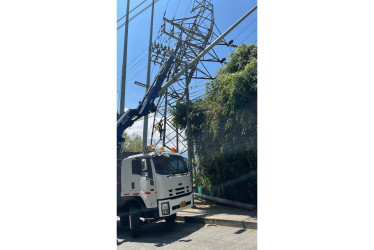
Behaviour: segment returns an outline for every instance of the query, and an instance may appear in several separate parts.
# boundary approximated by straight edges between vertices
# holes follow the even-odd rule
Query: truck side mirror
[[[143,172],[148,170],[147,165],[146,159],[142,159],[141,162],[141,168],[142,172]]]

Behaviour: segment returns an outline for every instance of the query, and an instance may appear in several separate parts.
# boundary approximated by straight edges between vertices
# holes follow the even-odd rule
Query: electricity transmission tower
[[[214,11],[213,6],[209,0],[195,0],[188,17],[168,19],[164,14],[162,26],[156,39],[152,46],[152,62],[156,65],[163,65],[168,55],[168,53],[179,40],[183,42],[176,56],[175,62],[168,74],[166,81],[174,76],[211,43],[217,36],[215,32]],[[188,70],[184,76],[170,86],[164,94],[158,99],[157,106],[157,110],[154,115],[152,132],[151,137],[151,144],[157,147],[162,146],[170,149],[174,147],[182,154],[187,151],[188,147],[186,137],[185,129],[179,130],[172,125],[172,117],[170,111],[174,108],[177,101],[187,103],[191,99],[189,94],[191,79],[200,79],[207,81],[213,79],[203,62],[218,62],[223,63],[225,59],[219,59],[216,53],[213,50],[208,53],[193,67]],[[228,45],[225,41],[223,44]]]

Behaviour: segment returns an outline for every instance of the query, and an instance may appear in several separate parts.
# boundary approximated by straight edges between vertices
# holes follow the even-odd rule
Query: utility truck
[[[178,212],[191,207],[193,202],[191,177],[187,167],[187,160],[175,151],[167,152],[163,150],[152,150],[149,145],[148,149],[141,153],[131,155],[118,162],[117,177],[117,213],[120,218],[120,223],[123,228],[129,225],[132,237],[136,237],[140,235],[140,225],[165,219],[167,223],[175,223],[177,211]]]
[[[175,148],[171,148],[171,152],[166,152],[163,147],[154,150],[150,145],[144,148],[143,152],[133,153],[122,151],[121,146],[123,142],[122,133],[137,120],[156,110],[154,102],[160,92],[161,86],[167,75],[173,63],[175,56],[182,42],[178,42],[173,50],[168,52],[170,56],[155,79],[136,109],[130,109],[120,116],[117,123],[117,214],[120,218],[120,223],[122,227],[129,225],[133,237],[139,236],[141,224],[153,222],[161,219],[165,219],[167,223],[173,223],[176,218],[176,213],[192,206],[192,183],[190,174],[187,167],[186,159],[176,152]]]

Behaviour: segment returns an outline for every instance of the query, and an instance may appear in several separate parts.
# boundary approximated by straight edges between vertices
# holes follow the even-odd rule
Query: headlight
[[[161,203],[161,207],[162,215],[166,215],[171,213],[170,212],[169,202],[164,202],[166,203]]]

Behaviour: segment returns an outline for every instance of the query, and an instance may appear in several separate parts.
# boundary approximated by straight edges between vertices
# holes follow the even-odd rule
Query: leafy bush
[[[219,197],[249,203],[257,204],[257,45],[241,45],[230,56],[230,61],[218,71],[215,79],[207,83],[204,98],[190,102],[190,112],[189,117],[191,124],[191,132],[189,136],[193,142],[199,161],[199,176],[196,180],[206,185],[207,181],[203,182],[205,177],[209,182],[209,194]],[[187,124],[186,109],[186,103],[178,102],[172,112],[174,125],[180,128],[185,128]]]

